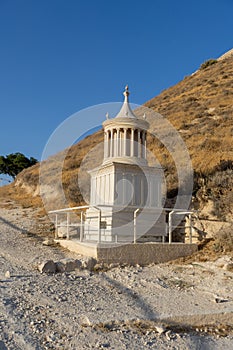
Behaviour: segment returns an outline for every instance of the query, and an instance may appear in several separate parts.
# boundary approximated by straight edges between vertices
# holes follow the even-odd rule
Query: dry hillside
[[[232,221],[233,206],[232,193],[232,178],[233,150],[232,146],[233,132],[233,55],[227,55],[221,59],[210,62],[213,64],[207,64],[192,75],[186,77],[176,85],[167,89],[156,97],[145,103],[145,106],[165,116],[179,132],[186,144],[191,158],[194,171],[194,205],[202,210],[200,215],[224,221]],[[103,139],[102,130],[88,137],[70,148],[66,156],[63,168],[63,186],[69,205],[78,205],[83,202],[83,198],[78,188],[78,175],[87,185],[89,180],[87,174],[79,174],[79,167],[84,157],[88,154],[88,158],[83,169],[92,168],[101,161],[102,157],[101,149],[94,153],[89,153],[91,149],[98,145]],[[20,202],[25,206],[42,206],[38,184],[40,163],[19,174],[14,183],[0,189],[0,195],[4,200],[12,198]],[[60,164],[64,153],[60,152],[43,163],[43,177],[46,184],[45,192],[50,193],[50,199],[48,204],[50,208],[57,208],[62,204],[60,195],[61,189],[58,184],[58,178],[57,169]],[[167,178],[168,198],[175,197],[177,190],[177,180],[176,169],[172,159],[164,146],[151,134],[148,139],[148,147],[155,155],[165,169]],[[153,131],[158,127],[156,117],[150,120]]]

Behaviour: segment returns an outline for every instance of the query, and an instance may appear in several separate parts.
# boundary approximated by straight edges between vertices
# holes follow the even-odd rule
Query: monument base
[[[88,241],[107,242],[123,242],[128,243],[136,241],[151,242],[162,242],[163,238],[167,235],[167,231],[165,219],[165,213],[160,209],[144,208],[140,209],[136,213],[137,207],[128,207],[124,208],[118,207],[109,207],[99,206],[98,209],[93,208],[89,208],[86,213],[84,229],[84,239]]]
[[[142,266],[148,265],[152,263],[163,263],[182,257],[191,255],[199,250],[197,244],[171,243],[138,243],[134,244],[100,243],[89,243],[72,240],[57,240],[55,241],[65,248],[76,253],[86,256],[93,257],[99,262],[110,264],[111,263],[116,263],[134,265],[138,264]]]

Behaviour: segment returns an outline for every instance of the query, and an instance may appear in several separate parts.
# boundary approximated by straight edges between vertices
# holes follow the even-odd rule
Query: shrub
[[[227,227],[218,232],[218,233],[215,238],[215,242],[214,247],[215,251],[228,252],[233,252],[233,231],[232,227]]]
[[[216,59],[210,59],[201,64],[200,69],[205,69],[210,66],[218,62],[217,61]]]

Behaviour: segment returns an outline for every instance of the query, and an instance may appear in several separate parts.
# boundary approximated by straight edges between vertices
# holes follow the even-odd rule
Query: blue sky
[[[137,104],[142,104],[170,86],[176,83],[197,69],[203,61],[220,56],[224,52],[232,48],[233,28],[233,0],[202,0],[190,1],[176,0],[113,1],[105,0],[0,0],[0,104],[1,126],[0,155],[18,152],[40,159],[44,147],[50,135],[58,125],[75,112],[96,104],[121,101],[125,83],[129,84],[131,92],[131,101]],[[85,119],[80,121],[85,128]]]

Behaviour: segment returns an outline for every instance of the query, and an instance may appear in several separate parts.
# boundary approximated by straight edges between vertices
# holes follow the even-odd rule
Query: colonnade
[[[146,137],[147,133],[146,130],[142,130],[138,128],[137,129],[131,128],[114,128],[105,130],[104,137],[104,159],[108,158],[117,157],[133,157],[142,158],[146,159]]]

